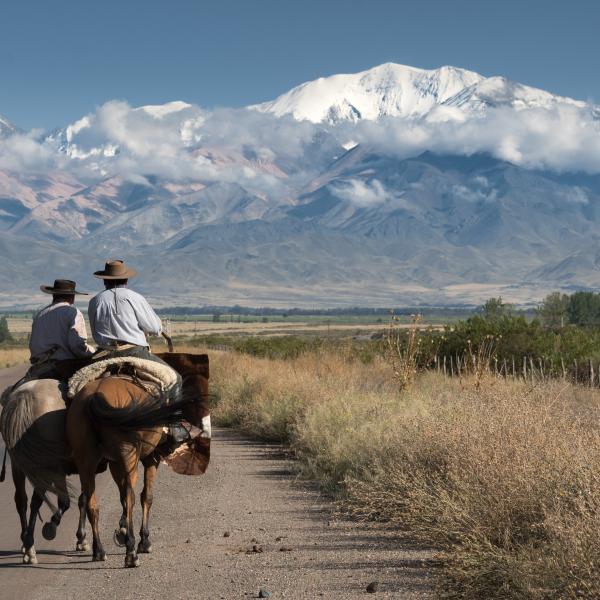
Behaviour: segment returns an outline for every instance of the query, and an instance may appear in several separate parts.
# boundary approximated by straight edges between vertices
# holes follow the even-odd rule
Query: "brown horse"
[[[67,414],[67,436],[81,481],[82,492],[87,502],[87,515],[93,531],[93,560],[106,560],[99,534],[99,511],[95,491],[95,476],[97,467],[102,459],[108,460],[111,473],[119,491],[123,512],[115,538],[126,546],[125,567],[139,566],[138,553],[151,552],[148,526],[150,509],[152,504],[152,489],[159,462],[164,455],[160,446],[164,433],[163,427],[184,420],[203,432],[174,453],[172,465],[177,472],[198,473],[205,471],[210,457],[210,422],[208,400],[208,359],[207,355],[176,354],[169,353],[160,356],[182,375],[184,400],[166,405],[163,398],[151,394],[132,381],[118,376],[105,377],[89,383],[75,396]],[[137,479],[137,468],[140,460],[144,466],[144,485],[141,498],[143,512],[139,544],[136,552],[133,525],[134,490]]]

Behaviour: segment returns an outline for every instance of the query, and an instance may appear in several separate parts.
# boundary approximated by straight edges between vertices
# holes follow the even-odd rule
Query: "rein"
[[[174,347],[171,336],[168,335],[164,332],[162,332],[162,336],[166,341],[168,346],[168,350],[171,354],[174,350]]]
[[[4,482],[5,481],[6,473],[6,467],[7,451],[7,447],[5,446],[4,456],[0,473],[0,482]]]

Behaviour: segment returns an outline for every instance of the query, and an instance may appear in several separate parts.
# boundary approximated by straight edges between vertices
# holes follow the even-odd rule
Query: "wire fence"
[[[547,359],[539,357],[528,356],[499,359],[495,357],[491,357],[482,364],[475,355],[470,354],[436,355],[429,367],[449,377],[461,377],[479,371],[486,371],[497,377],[520,379],[534,383],[546,381],[553,379],[559,379],[576,384],[600,388],[600,363],[592,360],[580,361],[575,360],[568,364],[562,359]]]

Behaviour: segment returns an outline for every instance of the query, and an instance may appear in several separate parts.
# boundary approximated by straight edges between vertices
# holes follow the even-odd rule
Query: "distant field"
[[[177,317],[162,316],[165,328],[170,335],[187,337],[215,334],[246,335],[336,334],[345,335],[361,335],[386,329],[389,325],[389,318],[350,315],[329,317],[317,316],[296,316],[284,317],[280,315],[265,317],[239,317],[235,315],[221,315],[218,321],[213,321],[213,315],[199,315],[195,316]],[[31,317],[18,316],[7,319],[10,332],[19,340],[25,340],[31,329]],[[423,319],[422,326],[438,328],[446,322],[443,318],[434,316]],[[410,317],[401,317],[398,326],[407,328],[410,324]]]

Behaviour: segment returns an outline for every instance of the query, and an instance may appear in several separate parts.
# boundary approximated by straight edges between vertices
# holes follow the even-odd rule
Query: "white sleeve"
[[[134,308],[138,321],[139,326],[144,333],[157,336],[161,334],[162,330],[162,324],[161,320],[144,297],[138,294]]]
[[[68,340],[69,348],[74,355],[78,357],[84,357],[89,356],[94,353],[94,348],[87,344],[87,333],[83,314],[76,308],[74,319],[69,330]]]

